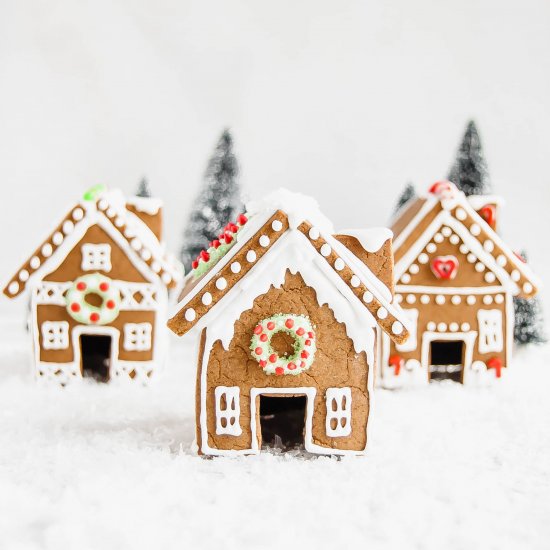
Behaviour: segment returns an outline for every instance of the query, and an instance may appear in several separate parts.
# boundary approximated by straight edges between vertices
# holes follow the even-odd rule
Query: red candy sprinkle
[[[301,336],[305,334],[305,329],[302,327],[301,327],[296,330],[296,334],[299,336]]]
[[[108,290],[109,288],[109,284],[105,282],[101,282],[99,286],[99,289],[104,292]]]
[[[307,339],[305,342],[305,344],[306,346],[310,346],[311,344],[311,340]]]
[[[282,367],[277,367],[275,370],[276,375],[283,375],[284,373],[284,368]]]
[[[200,256],[202,260],[206,262],[207,261],[210,259],[210,256],[208,252],[204,250],[203,249],[200,253]]]
[[[256,334],[257,335],[262,333],[263,331],[263,327],[261,325],[257,325],[254,329],[254,334]]]
[[[83,291],[86,290],[87,287],[85,283],[84,282],[80,282],[78,283],[77,283],[76,287],[79,291]]]
[[[106,303],[106,307],[109,309],[114,309],[115,307],[115,302],[112,300],[108,300]]]
[[[266,342],[268,339],[268,338],[267,334],[263,333],[265,334],[261,334],[260,339],[262,342]]]
[[[268,322],[267,325],[268,330],[273,330],[275,327],[275,323],[273,322]]]
[[[233,237],[229,234],[225,234],[224,238],[226,243],[227,244],[231,243],[233,239]]]
[[[309,352],[308,352],[305,350],[304,349],[301,353],[301,358],[306,359],[309,357]]]
[[[92,312],[90,316],[90,320],[91,322],[95,322],[99,321],[100,317],[98,313],[96,312]]]
[[[289,370],[295,370],[297,368],[295,363],[290,362],[287,366]]]
[[[200,263],[196,260],[195,259],[192,263],[192,267],[193,269],[197,269],[197,268],[199,264]]]
[[[229,223],[228,225],[229,231],[233,232],[231,233],[236,233],[238,230],[238,226],[232,223]]]
[[[263,350],[262,349],[261,347],[256,347],[255,350],[256,355],[262,355]]]
[[[277,354],[274,353],[269,356],[269,360],[271,363],[275,363],[276,362],[278,358]]]
[[[246,216],[244,214],[240,214],[237,218],[237,223],[242,226],[243,225],[245,225],[248,220]]]
[[[307,365],[306,364],[303,360],[300,364],[300,367],[303,368]]]
[[[267,362],[265,360],[261,360],[260,359],[259,364],[262,368],[265,368],[267,366]]]
[[[80,310],[81,309],[79,304],[77,303],[72,303],[70,307],[72,312],[79,312]]]
[[[212,242],[212,246],[216,249],[221,245],[220,241],[218,239],[214,239]]]
[[[309,333],[308,331],[308,336],[310,339],[314,339],[314,333],[310,331]]]
[[[294,326],[294,321],[291,319],[287,319],[285,322],[285,326],[290,329],[291,328]]]

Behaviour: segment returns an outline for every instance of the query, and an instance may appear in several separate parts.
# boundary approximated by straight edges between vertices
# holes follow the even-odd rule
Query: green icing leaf
[[[83,196],[83,199],[87,201],[93,201],[103,192],[107,190],[107,187],[103,184],[97,184],[92,187],[85,192]]]

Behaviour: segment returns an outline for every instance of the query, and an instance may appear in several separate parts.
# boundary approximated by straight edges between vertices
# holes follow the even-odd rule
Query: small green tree
[[[485,159],[478,130],[473,120],[469,120],[468,124],[453,165],[447,178],[458,186],[457,187],[467,195],[484,195],[491,192],[491,188],[486,160]]]
[[[225,128],[218,142],[213,155],[210,159],[204,178],[204,183],[194,202],[188,223],[184,231],[184,242],[180,252],[181,261],[187,269],[203,248],[207,247],[208,243],[217,237],[227,223],[235,220],[235,218],[243,209],[238,181],[238,163],[233,150],[233,139],[229,130]]]
[[[149,185],[147,180],[144,176],[139,183],[136,193],[136,196],[147,198],[152,197]]]

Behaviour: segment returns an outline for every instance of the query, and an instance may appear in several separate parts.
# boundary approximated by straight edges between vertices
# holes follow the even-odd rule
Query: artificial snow
[[[0,549],[93,550],[227,548],[305,548],[538,549],[547,548],[550,535],[549,417],[550,346],[519,353],[513,369],[501,383],[491,388],[468,388],[452,383],[433,384],[426,388],[402,391],[377,390],[368,456],[339,459],[272,453],[254,457],[203,459],[193,455],[195,361],[192,338],[174,339],[170,363],[148,389],[134,385],[100,385],[87,381],[64,389],[35,384],[30,376],[29,354],[23,328],[9,319],[0,328]]]

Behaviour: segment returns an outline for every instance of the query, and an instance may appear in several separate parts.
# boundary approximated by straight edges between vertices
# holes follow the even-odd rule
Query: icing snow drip
[[[383,227],[375,227],[377,228],[361,229],[350,229],[339,231],[338,234],[341,235],[350,236],[356,238],[367,252],[372,253],[377,252],[387,240],[392,238],[393,234],[390,229]]]
[[[132,196],[127,199],[127,204],[133,206],[138,211],[150,215],[157,215],[160,209],[163,205],[162,201],[157,198],[146,197]]]
[[[265,214],[259,217],[269,218],[276,210],[282,210],[288,215],[289,224],[291,229],[296,229],[305,219],[313,225],[317,227],[322,233],[333,234],[335,229],[329,219],[322,213],[316,200],[312,198],[299,193],[292,192],[284,188],[280,188],[262,199],[251,201],[246,204],[246,212],[249,217],[258,214]]]

